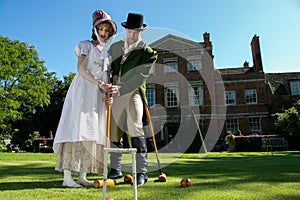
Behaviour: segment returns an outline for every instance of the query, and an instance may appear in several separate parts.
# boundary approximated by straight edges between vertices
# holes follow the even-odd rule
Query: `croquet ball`
[[[102,188],[104,184],[104,181],[102,180],[95,180],[93,186],[94,184],[94,188]],[[112,179],[106,179],[106,186],[112,186],[116,185],[116,181]]]
[[[191,180],[188,178],[183,178],[181,181],[181,187],[190,187],[192,184]]]
[[[127,183],[133,183],[133,177],[130,175],[126,175],[124,178],[124,182]]]
[[[115,200],[111,197],[106,197],[106,200]]]

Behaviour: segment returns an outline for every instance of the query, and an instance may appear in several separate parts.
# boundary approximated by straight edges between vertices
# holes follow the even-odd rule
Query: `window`
[[[202,69],[202,64],[201,60],[189,60],[188,63],[188,71],[196,71]]]
[[[155,104],[155,90],[154,86],[149,86],[146,91],[146,95],[148,103],[149,108],[153,107]]]
[[[189,104],[192,106],[196,106],[203,105],[203,88],[202,83],[191,83],[191,85],[189,87]]]
[[[202,69],[202,64],[201,55],[196,55],[194,56],[188,56],[187,59],[188,63],[187,61],[187,67],[188,71],[197,71]]]
[[[300,81],[291,81],[290,84],[291,91],[291,95],[300,95]]]
[[[164,61],[164,72],[167,73],[171,73],[178,72],[178,58],[165,58]]]
[[[257,99],[256,90],[254,89],[247,89],[246,88],[245,93],[246,104],[255,104],[257,103]]]
[[[177,107],[178,105],[178,85],[174,84],[169,84],[165,85],[165,103],[166,107]]]
[[[238,130],[238,119],[227,119],[226,121],[226,125],[227,131],[232,131],[233,134],[236,135]]]
[[[256,117],[257,118],[249,118],[249,131],[253,133],[255,132],[256,133],[261,133],[261,125],[260,118]]]
[[[225,91],[225,104],[228,105],[235,105],[236,103],[235,90],[227,90],[229,91]]]

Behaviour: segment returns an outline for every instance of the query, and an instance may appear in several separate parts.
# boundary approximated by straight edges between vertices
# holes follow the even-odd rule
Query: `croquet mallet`
[[[107,106],[107,113],[106,128],[106,148],[108,148],[109,139],[110,135],[110,128],[111,112],[111,104],[107,103],[106,102]],[[110,70],[107,71],[108,80],[108,84],[110,84],[111,86],[110,75]],[[112,97],[112,94],[108,94],[107,92],[107,97],[106,95],[107,100]]]
[[[166,174],[164,173],[163,172],[160,165],[160,159],[159,161],[158,151],[157,149],[155,137],[152,124],[151,122],[150,113],[148,108],[148,104],[147,106],[145,102],[144,105],[146,114],[149,127],[149,129],[151,133],[154,147],[157,161],[160,175],[159,175],[158,179],[153,182],[166,182]]]

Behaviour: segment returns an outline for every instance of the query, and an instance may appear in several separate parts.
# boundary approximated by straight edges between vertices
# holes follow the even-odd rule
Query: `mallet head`
[[[166,174],[162,173],[161,173],[158,178],[158,179],[153,182],[166,182]]]
[[[124,183],[133,183],[133,177],[130,175],[126,175],[124,178]]]

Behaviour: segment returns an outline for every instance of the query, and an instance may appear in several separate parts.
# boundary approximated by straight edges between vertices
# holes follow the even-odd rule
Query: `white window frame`
[[[190,71],[197,71],[202,70],[202,61],[201,56],[188,56],[187,59],[188,63],[187,61],[187,70]]]
[[[174,57],[170,58],[164,58],[163,63],[164,61],[164,72],[165,74],[170,73],[178,73],[178,59],[177,57]]]
[[[246,104],[257,104],[258,100],[257,99],[257,94],[256,89],[245,89],[245,100]]]
[[[259,117],[251,117],[248,119],[249,123],[249,132],[256,131],[258,131],[261,135],[261,118]]]
[[[225,101],[225,105],[236,105],[236,99],[235,90],[226,90],[224,96]]]
[[[203,83],[201,82],[191,82],[189,85],[189,92],[188,90],[189,94],[188,94],[189,96],[189,105],[192,106],[203,106]],[[194,89],[199,89],[199,94],[195,94],[197,91]]]
[[[149,108],[153,108],[155,105],[156,100],[155,91],[155,86],[153,85],[147,85],[146,94],[147,99]],[[149,96],[150,95],[152,96]]]
[[[292,95],[300,95],[300,80],[293,80],[295,81],[290,81],[291,96]]]
[[[239,127],[238,120],[237,118],[228,118],[230,119],[226,119],[226,126],[227,132],[230,131],[232,131],[233,134],[236,135],[238,134]]]
[[[179,103],[179,84],[177,83],[166,83],[165,86],[164,94],[165,98],[165,107],[169,108],[173,108],[178,107]],[[175,94],[175,95],[171,97],[172,99],[172,101],[170,102],[168,101],[169,97],[169,95],[168,97],[170,91]],[[175,100],[176,97],[176,102]]]

